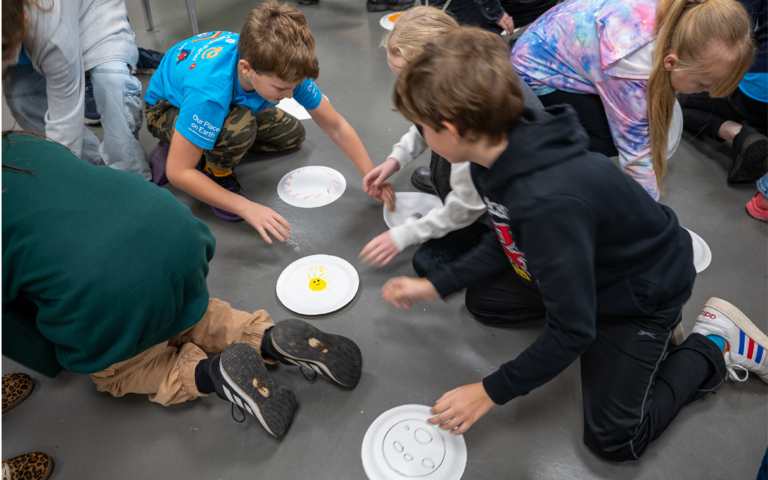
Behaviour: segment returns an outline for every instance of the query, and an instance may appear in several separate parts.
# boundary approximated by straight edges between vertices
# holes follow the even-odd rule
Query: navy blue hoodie
[[[545,383],[557,375],[581,355],[596,337],[596,316],[601,315],[624,317],[644,315],[683,304],[690,296],[695,277],[691,237],[679,224],[671,209],[654,201],[639,184],[622,172],[605,156],[587,151],[588,138],[571,106],[561,105],[542,110],[526,110],[521,121],[509,134],[509,146],[489,169],[473,163],[471,170],[473,181],[485,203],[495,228],[477,247],[458,260],[427,276],[443,298],[512,266],[523,281],[542,293],[547,321],[543,333],[528,349],[483,380],[484,388],[496,404],[503,404]]]

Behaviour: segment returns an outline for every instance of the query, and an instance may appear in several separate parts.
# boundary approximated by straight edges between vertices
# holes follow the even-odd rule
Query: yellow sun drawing
[[[308,285],[311,290],[315,292],[325,290],[332,290],[328,287],[334,285],[330,282],[333,278],[326,276],[327,272],[325,268],[321,266],[322,267],[310,268],[311,275],[308,272],[308,281],[305,281]],[[319,276],[314,270],[321,272]]]

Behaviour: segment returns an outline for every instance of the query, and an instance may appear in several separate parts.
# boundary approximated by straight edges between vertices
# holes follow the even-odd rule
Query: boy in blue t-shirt
[[[282,242],[289,237],[290,224],[272,209],[247,200],[243,195],[233,170],[247,150],[280,151],[297,147],[305,139],[305,130],[297,119],[275,107],[280,100],[292,97],[307,110],[319,126],[354,164],[363,177],[374,167],[362,143],[354,130],[323,96],[313,81],[320,74],[314,41],[303,14],[294,8],[270,0],[251,12],[240,34],[221,31],[204,33],[179,43],[166,54],[151,80],[145,96],[147,121],[150,132],[161,141],[152,154],[153,174],[156,183],[162,183],[163,169],[174,186],[211,205],[216,216],[230,221],[247,220],[270,245],[269,232]],[[390,183],[376,199],[394,207],[394,191]],[[205,162],[199,161],[204,152]]]

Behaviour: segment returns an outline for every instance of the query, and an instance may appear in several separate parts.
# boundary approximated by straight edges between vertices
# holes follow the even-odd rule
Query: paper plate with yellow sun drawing
[[[394,28],[394,24],[400,16],[402,16],[404,12],[398,12],[392,13],[386,15],[382,17],[380,21],[380,25],[384,28],[388,30],[392,30]]]
[[[282,178],[277,187],[277,192],[281,199],[290,205],[302,208],[314,208],[330,204],[341,197],[346,187],[345,178],[336,170],[321,166],[308,166],[291,171]]]
[[[326,255],[312,255],[298,260],[289,265],[278,278],[276,290],[278,298],[286,308],[296,313],[304,315],[320,315],[330,313],[347,305],[355,296],[359,287],[359,277],[353,266],[348,262],[338,257]]]

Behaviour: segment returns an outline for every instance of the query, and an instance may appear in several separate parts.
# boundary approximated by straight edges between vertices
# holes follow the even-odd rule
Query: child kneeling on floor
[[[155,183],[164,183],[164,177],[177,187],[211,206],[218,217],[230,221],[247,220],[269,244],[271,234],[281,241],[289,237],[290,224],[272,209],[244,198],[233,170],[247,151],[276,152],[297,148],[305,140],[305,129],[299,120],[274,106],[283,99],[294,97],[364,176],[375,168],[355,131],[324,97],[313,81],[320,75],[314,40],[302,13],[287,5],[279,5],[272,0],[264,3],[250,13],[240,34],[221,31],[205,33],[181,42],[168,51],[150,82],[144,99],[148,130],[162,142],[153,152],[150,159]],[[375,199],[385,201],[393,209],[394,191],[388,183]]]
[[[292,364],[309,368],[348,388],[356,387],[361,373],[362,358],[359,348],[349,338],[327,334],[300,320],[286,320],[275,324],[266,311],[243,312],[218,299],[209,298],[206,279],[216,243],[206,224],[198,219],[170,193],[130,173],[90,165],[60,144],[25,133],[11,133],[3,135],[2,208],[3,261],[3,354],[46,375],[54,376],[63,368],[76,373],[90,374],[98,389],[119,397],[131,393],[147,394],[150,400],[167,406],[213,393],[253,415],[270,434],[280,437],[289,427],[298,403],[291,389],[273,383],[263,362]]]
[[[406,66],[394,91],[395,106],[408,120],[421,125],[428,146],[453,163],[472,162],[470,173],[496,228],[470,253],[421,279],[402,277],[392,279],[383,287],[383,298],[397,306],[409,307],[415,300],[435,300],[468,287],[466,305],[483,323],[507,324],[546,316],[547,322],[541,335],[530,347],[479,382],[447,392],[434,405],[430,422],[461,435],[490,410],[545,384],[580,357],[584,408],[584,441],[598,456],[615,462],[640,458],[650,443],[662,434],[682,408],[719,386],[728,372],[736,379],[735,369],[755,373],[768,383],[768,338],[734,306],[715,297],[707,303],[690,336],[670,353],[668,348],[695,280],[691,239],[670,208],[655,202],[639,184],[624,174],[604,155],[588,152],[589,139],[572,107],[563,105],[540,110],[526,110],[505,49],[493,34],[465,27],[430,46]],[[496,112],[493,121],[488,121],[488,112]]]

